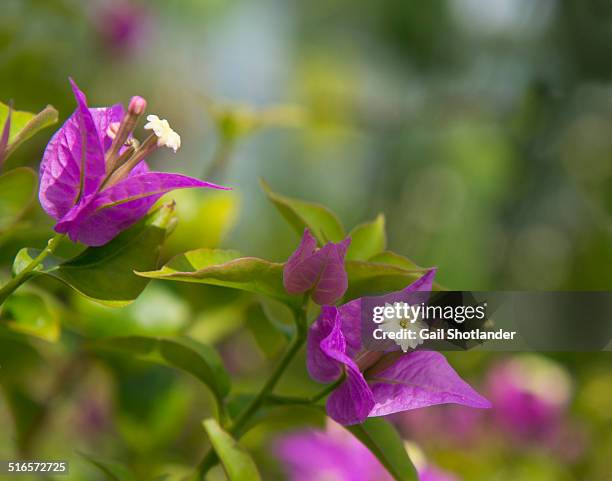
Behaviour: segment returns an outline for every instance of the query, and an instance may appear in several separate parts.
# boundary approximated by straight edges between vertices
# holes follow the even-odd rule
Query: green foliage
[[[220,460],[226,473],[227,477],[229,481],[260,481],[261,478],[255,464],[249,454],[244,451],[230,435],[222,429],[214,419],[206,419],[203,424],[213,448]]]
[[[349,282],[349,287],[346,296],[351,299],[365,295],[378,294],[382,292],[396,291],[402,289],[422,276],[426,269],[421,268],[417,269],[408,269],[395,265],[376,262],[364,261],[347,261],[345,265]]]
[[[139,297],[132,303],[122,308],[113,308],[90,300],[76,293],[71,298],[74,315],[66,318],[65,322],[68,327],[75,330],[88,338],[111,337],[136,335],[153,336],[168,336],[175,335],[184,330],[188,323],[192,313],[188,301],[158,284],[149,284]]]
[[[106,459],[81,452],[80,456],[104,476],[107,481],[133,481],[135,479],[129,470],[122,464],[116,461]]]
[[[8,171],[0,176],[0,233],[5,232],[16,224],[30,206],[34,198],[37,187],[37,177],[33,170],[25,167],[21,167]]]
[[[207,284],[228,287],[268,296],[293,304],[297,302],[297,298],[286,293],[282,281],[282,275],[283,265],[254,257],[240,257],[238,252],[229,250],[211,249],[197,249],[177,256],[171,260],[159,270],[146,272],[142,269],[137,275],[149,278]]]
[[[263,308],[260,304],[254,304],[246,311],[246,326],[252,333],[258,346],[267,357],[272,358],[286,345],[286,336],[273,321],[268,318]]]
[[[91,347],[122,351],[138,357],[144,360],[161,363],[178,369],[193,375],[208,387],[214,395],[220,408],[230,389],[230,379],[217,352],[211,347],[188,338],[176,338],[170,339],[139,336],[113,338],[97,341]]]
[[[379,214],[375,220],[371,222],[361,224],[355,227],[349,234],[351,238],[351,243],[346,255],[346,260],[360,260],[364,261],[379,254],[385,250],[387,242],[385,227],[385,218],[383,214]]]
[[[299,126],[305,121],[305,113],[300,107],[293,105],[278,105],[256,110],[247,104],[227,104],[215,102],[211,99],[205,98],[205,107],[215,123],[222,142],[234,142],[261,129],[269,127],[294,127]]]
[[[377,263],[386,264],[399,267],[404,268],[408,270],[419,270],[423,269],[411,260],[392,251],[387,250],[379,253],[373,256],[369,260],[370,262]]]
[[[273,192],[268,184],[262,178],[261,185],[268,198],[275,206],[281,214],[297,232],[301,236],[305,228],[309,228],[312,233],[321,245],[330,241],[335,242],[341,241],[345,236],[345,231],[336,215],[330,210],[322,205],[288,197]]]
[[[9,386],[2,386],[7,405],[12,415],[16,434],[17,444],[21,449],[26,442],[30,432],[34,429],[44,409],[43,403],[35,399],[21,386],[16,384]]]
[[[101,247],[89,247],[74,259],[66,260],[55,257],[46,257],[44,264],[36,272],[58,279],[89,299],[113,307],[122,307],[134,301],[147,285],[148,279],[135,275],[134,271],[145,271],[156,267],[161,247],[166,237],[172,229],[176,220],[173,205],[165,205],[153,211],[138,223]],[[37,249],[24,248],[17,255],[13,268],[14,274],[18,275],[24,267],[40,253]]]
[[[388,421],[382,418],[369,418],[363,423],[358,425],[350,426],[347,429],[361,441],[378,459],[395,481],[416,481],[418,478],[416,471],[405,449],[402,441],[397,432]]]
[[[49,341],[54,342],[58,340],[60,335],[60,316],[58,307],[48,294],[41,292],[17,292],[8,298],[1,308],[0,315],[0,319],[5,322],[11,330],[34,336]]]
[[[41,130],[57,122],[58,118],[58,112],[50,105],[37,114],[30,113],[30,112],[11,110],[11,122],[7,149],[4,158],[8,156],[24,142]],[[0,133],[1,133],[9,113],[9,107],[0,101]],[[0,161],[2,160],[0,152]]]
[[[235,223],[240,205],[240,193],[236,191],[206,191],[195,189],[184,189],[171,192],[161,199],[176,201],[176,213],[180,221],[177,225],[175,230],[164,246],[164,254],[169,257],[178,253],[204,247],[218,247],[224,237],[231,229]]]

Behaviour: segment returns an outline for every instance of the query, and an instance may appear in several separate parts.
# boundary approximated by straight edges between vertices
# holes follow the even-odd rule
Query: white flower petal
[[[143,127],[147,130],[153,130],[154,134],[158,137],[157,144],[159,146],[165,146],[171,148],[175,153],[180,148],[181,142],[180,136],[170,126],[166,119],[161,119],[155,115],[148,115],[147,118],[148,123]]]

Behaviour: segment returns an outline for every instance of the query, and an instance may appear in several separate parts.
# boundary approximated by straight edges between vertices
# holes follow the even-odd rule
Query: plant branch
[[[206,179],[219,178],[217,179],[222,180],[226,171],[235,145],[235,141],[225,137],[226,136],[221,136],[215,149],[212,160],[206,169],[203,178]]]
[[[34,270],[40,266],[46,257],[54,252],[63,237],[63,234],[57,234],[48,241],[47,245],[36,258],[29,262],[18,274],[8,281],[5,285],[0,288],[0,305],[19,287],[25,282],[26,282]]]
[[[317,393],[309,397],[281,396],[271,394],[266,399],[266,401],[274,405],[311,405],[317,403],[337,388],[345,379],[344,373],[338,380],[328,385],[323,389]]]
[[[252,417],[266,401],[273,391],[282,376],[295,356],[299,351],[303,345],[306,339],[306,319],[305,308],[303,307],[295,312],[296,326],[296,335],[281,359],[279,363],[260,391],[233,423],[228,427],[228,432],[234,437],[239,438],[243,433],[245,427]],[[205,456],[198,466],[196,479],[203,479],[206,474],[217,462],[217,457],[212,448]]]

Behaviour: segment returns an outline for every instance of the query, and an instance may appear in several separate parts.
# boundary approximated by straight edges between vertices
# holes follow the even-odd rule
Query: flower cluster
[[[344,425],[361,423],[368,417],[385,415],[438,404],[453,403],[479,408],[488,408],[491,404],[461,379],[440,353],[427,351],[397,352],[370,352],[363,348],[361,338],[361,313],[362,299],[358,298],[338,307],[330,305],[344,295],[347,288],[347,277],[344,265],[344,254],[350,240],[346,240],[339,244],[330,243],[316,251],[316,241],[307,230],[300,245],[284,267],[284,284],[290,293],[311,292],[316,303],[323,304],[320,315],[310,328],[307,349],[307,367],[312,378],[323,383],[332,383],[344,376],[344,381],[332,392],[327,401],[327,412],[332,419]],[[381,306],[388,302],[408,301],[410,294],[419,291],[431,291],[436,269],[432,269],[401,291],[380,297]]]
[[[175,189],[192,187],[226,189],[220,186],[180,174],[150,171],[145,160],[157,147],[166,146],[175,151],[180,147],[180,136],[170,128],[167,121],[152,115],[148,116],[149,123],[144,127],[154,132],[140,144],[132,135],[138,121],[146,110],[146,101],[140,97],[132,97],[126,112],[121,104],[99,108],[89,108],[85,96],[71,79],[72,87],[77,104],[76,110],[53,136],[45,150],[41,164],[39,199],[44,210],[57,221],[55,228],[56,232],[66,234],[74,241],[91,246],[103,245],[140,219],[163,194]]]

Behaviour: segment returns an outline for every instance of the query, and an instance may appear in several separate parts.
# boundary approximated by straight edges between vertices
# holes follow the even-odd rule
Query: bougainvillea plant
[[[347,444],[359,453],[367,448],[378,460],[375,470],[385,471],[389,479],[404,481],[418,477],[394,429],[383,418],[390,414],[447,402],[478,408],[488,408],[490,403],[460,378],[441,354],[434,352],[369,352],[361,342],[361,308],[363,296],[382,292],[396,301],[411,293],[434,290],[435,268],[421,268],[408,259],[386,249],[386,235],[382,216],[347,233],[333,213],[321,205],[281,196],[262,183],[268,198],[303,238],[285,263],[241,256],[235,251],[203,248],[179,254],[159,268],[159,250],[176,222],[173,203],[157,203],[164,194],[181,188],[226,188],[181,174],[150,171],[145,161],[156,149],[165,146],[176,152],[182,141],[166,120],[150,114],[143,128],[151,133],[140,143],[134,130],[145,113],[146,100],[133,96],[125,110],[121,105],[90,109],[85,96],[71,80],[77,108],[52,138],[43,153],[40,168],[39,200],[43,210],[55,220],[55,235],[42,250],[22,248],[14,259],[12,276],[0,288],[0,304],[14,305],[22,284],[41,275],[57,279],[91,300],[114,307],[125,306],[137,298],[151,279],[205,284],[245,291],[250,303],[256,306],[268,301],[281,305],[291,322],[281,327],[270,321],[265,329],[282,331],[287,347],[261,388],[248,394],[232,392],[232,379],[214,348],[188,337],[118,336],[88,344],[88,348],[118,350],[190,373],[210,389],[216,403],[216,416],[202,421],[211,446],[188,479],[203,479],[216,464],[222,464],[230,481],[251,481],[261,479],[252,458],[234,442],[278,407],[299,406],[335,420],[363,444]],[[327,385],[320,390],[301,397],[283,395],[277,386],[291,364],[305,348],[306,358],[302,368],[316,381]],[[46,121],[19,122],[8,108],[0,138],[0,158],[5,159],[24,129],[46,126]],[[81,250],[71,257],[61,258],[54,253],[62,242]],[[22,213],[16,210],[11,220],[0,219],[0,228],[11,228]],[[0,177],[0,182],[17,182],[15,169]],[[36,179],[28,171],[23,179]]]
[[[145,161],[158,147],[166,146],[176,152],[180,145],[180,136],[171,129],[167,121],[150,114],[144,128],[153,131],[140,145],[132,135],[133,131],[146,108],[146,101],[141,97],[132,97],[126,112],[120,104],[99,108],[88,108],[85,96],[78,88],[75,83],[71,81],[77,107],[74,113],[54,135],[46,148],[41,164],[39,199],[44,210],[57,221],[55,228],[56,232],[68,235],[72,241],[92,246],[104,245],[144,216],[162,195],[174,189],[196,187],[223,188],[214,184],[178,174],[150,171]]]

